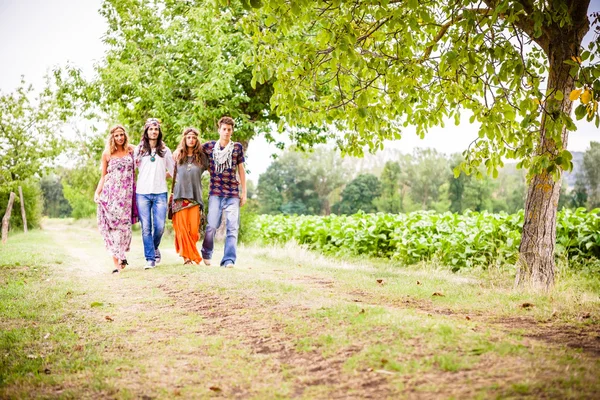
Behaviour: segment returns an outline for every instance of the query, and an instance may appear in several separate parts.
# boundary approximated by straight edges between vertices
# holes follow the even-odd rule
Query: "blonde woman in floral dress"
[[[102,174],[93,199],[97,204],[97,220],[99,230],[103,237],[107,251],[112,255],[114,266],[113,273],[117,273],[128,265],[125,253],[129,251],[132,235],[131,227],[137,213],[135,209],[134,165],[133,146],[129,144],[129,139],[125,129],[122,125],[116,125],[111,128],[101,160]]]

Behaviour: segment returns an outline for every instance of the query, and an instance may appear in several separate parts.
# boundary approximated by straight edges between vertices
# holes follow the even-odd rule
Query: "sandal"
[[[193,261],[191,260],[187,260],[186,262],[185,260],[183,264],[186,265],[193,265]]]
[[[119,265],[121,270],[125,268],[128,264],[127,260],[125,259],[121,260],[121,261]]]

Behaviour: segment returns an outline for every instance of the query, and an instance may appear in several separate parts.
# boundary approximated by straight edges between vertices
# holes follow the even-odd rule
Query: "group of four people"
[[[233,118],[223,117],[218,121],[219,140],[201,143],[198,130],[194,128],[184,128],[180,143],[174,153],[165,145],[159,119],[151,118],[146,121],[141,142],[137,147],[131,145],[125,128],[119,124],[111,128],[101,162],[102,174],[94,196],[97,207],[98,226],[114,264],[113,272],[119,272],[128,264],[125,253],[129,251],[132,235],[131,226],[140,217],[146,269],[154,268],[161,260],[160,245],[165,226],[167,210],[170,206],[175,236],[175,248],[186,264],[199,263],[203,260],[206,265],[210,265],[214,247],[214,237],[224,212],[226,217],[226,234],[224,254],[220,266],[231,267],[235,264],[240,208],[246,201],[246,182],[242,144],[230,140],[235,126]],[[202,213],[206,211],[203,200],[201,176],[207,169],[210,173],[210,186],[206,232],[200,255],[196,246],[198,240]],[[166,178],[173,177],[172,198],[168,201]],[[137,181],[134,173],[138,168]]]

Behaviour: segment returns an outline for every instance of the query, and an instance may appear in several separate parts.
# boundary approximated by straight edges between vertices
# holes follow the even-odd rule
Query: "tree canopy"
[[[42,203],[41,192],[38,181],[47,170],[52,167],[52,163],[61,152],[67,147],[68,141],[61,137],[61,129],[66,117],[65,112],[56,103],[52,86],[48,80],[45,87],[38,92],[23,79],[13,93],[0,93],[0,215],[4,215],[7,205],[10,192],[18,193],[18,186],[22,188],[26,215],[29,227],[36,227],[41,219],[42,209]],[[19,227],[23,225],[20,213],[14,211],[11,215],[10,226]],[[21,200],[17,197],[17,205]]]
[[[108,50],[104,59],[96,65],[97,76],[87,82],[75,68],[60,69],[56,75],[63,89],[63,99],[71,105],[82,101],[89,106],[100,108],[111,121],[123,124],[133,133],[134,138],[139,138],[146,118],[153,117],[160,119],[167,144],[173,148],[178,142],[183,127],[192,126],[199,128],[202,135],[209,138],[216,136],[216,123],[221,116],[230,114],[236,121],[235,139],[245,144],[270,121],[277,120],[267,107],[273,89],[268,82],[251,86],[252,73],[242,60],[252,45],[248,36],[242,33],[237,23],[242,11],[242,7],[232,7],[222,13],[216,13],[199,0],[176,1],[172,0],[145,1],[141,0],[104,0],[100,12],[107,21],[109,27],[104,38]]]
[[[359,1],[321,0],[263,0],[260,7],[246,17],[244,26],[254,39],[255,47],[250,61],[257,83],[275,80],[271,106],[288,124],[311,125],[329,124],[336,127],[335,137],[343,151],[359,154],[365,146],[372,150],[381,149],[384,139],[399,139],[403,128],[413,124],[421,137],[433,126],[444,126],[449,120],[459,124],[462,116],[479,125],[479,135],[468,149],[466,170],[478,173],[478,166],[483,163],[492,175],[505,158],[513,158],[536,170],[557,164],[569,169],[570,156],[565,151],[560,158],[535,152],[542,114],[550,100],[561,101],[570,94],[549,85],[547,49],[550,45],[548,29],[554,25],[587,25],[585,2],[562,1],[545,2],[508,0],[433,2],[381,0]],[[595,40],[587,51],[579,49],[562,62],[576,75],[578,88],[582,105],[578,112],[600,123],[597,109],[600,69],[598,63],[592,63],[600,50]],[[576,129],[568,113],[556,113],[553,117],[562,125]],[[553,135],[561,152],[564,148],[559,129]]]
[[[0,94],[0,187],[11,182],[21,181],[36,176],[40,176],[50,166],[50,162],[65,148],[66,140],[61,137],[60,132],[65,117],[63,112],[56,105],[51,88],[47,86],[36,97],[33,87],[23,80],[13,93]]]
[[[378,178],[374,175],[369,173],[359,175],[349,183],[345,187],[341,193],[341,198],[340,202],[333,205],[332,211],[337,214],[354,214],[360,211],[367,213],[371,213],[376,211],[374,200],[381,195],[381,184]]]
[[[415,0],[377,0],[355,1],[327,0],[262,0],[249,2],[257,8],[242,20],[255,43],[250,61],[256,83],[274,81],[271,106],[285,123],[294,126],[333,126],[330,136],[336,139],[339,147],[347,153],[361,153],[366,146],[372,151],[383,147],[384,139],[400,139],[402,128],[412,125],[421,136],[434,126],[443,126],[449,119],[460,125],[462,116],[479,125],[479,134],[464,153],[466,161],[453,171],[457,176],[461,170],[481,175],[480,165],[495,178],[505,159],[515,159],[529,171],[530,181],[526,202],[517,281],[546,289],[553,285],[555,272],[554,253],[557,209],[561,187],[561,172],[572,168],[572,156],[566,148],[569,134],[576,126],[570,116],[574,102],[579,102],[574,113],[577,118],[587,118],[599,125],[598,102],[600,98],[600,43],[597,38],[600,15],[592,16],[597,33],[586,51],[581,42],[591,26],[587,13],[590,0],[459,0],[448,2],[427,2]],[[301,139],[308,142],[315,140],[315,135],[305,135]],[[223,6],[230,0],[216,0]]]

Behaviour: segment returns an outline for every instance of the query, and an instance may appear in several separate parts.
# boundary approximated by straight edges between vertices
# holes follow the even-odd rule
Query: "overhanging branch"
[[[424,61],[428,59],[434,47],[442,38],[445,35],[449,28],[465,18],[464,12],[473,12],[482,15],[487,16],[492,14],[493,10],[489,8],[475,8],[473,9],[467,9],[463,10],[463,14],[457,16],[453,18],[447,23],[441,26],[440,30],[437,34],[433,39],[431,45],[427,47],[420,61]]]

